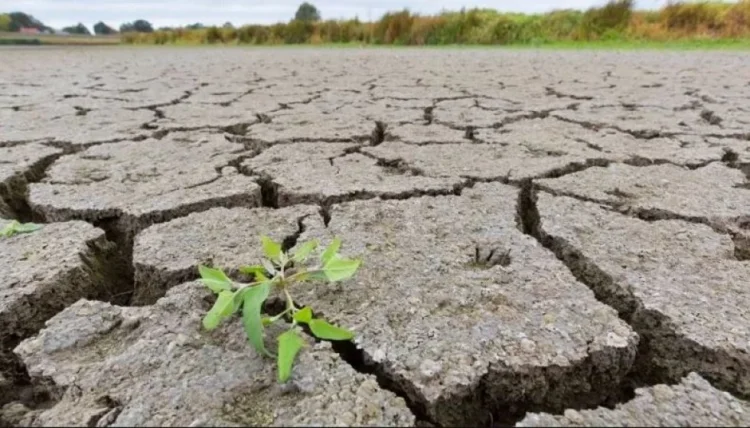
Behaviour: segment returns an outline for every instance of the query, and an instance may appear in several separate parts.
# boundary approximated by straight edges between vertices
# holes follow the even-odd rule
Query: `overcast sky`
[[[155,27],[184,25],[199,22],[209,25],[220,25],[228,21],[236,25],[251,23],[271,23],[290,20],[302,0],[195,0],[188,2],[181,0],[10,0],[1,9],[12,5],[14,11],[29,13],[47,25],[55,28],[82,23],[90,28],[100,20],[116,28],[122,23],[142,18],[151,22]],[[457,10],[463,7],[487,7],[505,11],[542,12],[558,8],[586,8],[593,5],[603,4],[606,0],[448,0],[313,0],[324,18],[348,18],[356,16],[363,20],[376,19],[386,12],[406,8],[419,13],[435,13],[442,9]],[[664,4],[667,0],[636,0],[638,7],[651,8]]]

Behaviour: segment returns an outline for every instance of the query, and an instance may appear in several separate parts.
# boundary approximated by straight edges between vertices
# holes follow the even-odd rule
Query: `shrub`
[[[582,18],[580,31],[585,39],[598,39],[605,31],[610,30],[621,32],[625,30],[629,23],[632,15],[633,7],[633,0],[610,0],[607,4],[599,8],[591,8],[585,12]]]
[[[677,2],[667,4],[661,11],[660,16],[664,26],[668,30],[684,32],[716,31],[723,27],[722,16],[727,8],[723,5],[718,3],[698,2]]]

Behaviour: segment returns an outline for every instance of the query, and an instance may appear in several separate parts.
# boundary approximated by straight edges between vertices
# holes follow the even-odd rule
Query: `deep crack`
[[[660,384],[675,384],[692,371],[696,371],[718,388],[732,393],[742,398],[747,397],[733,381],[719,374],[727,365],[737,373],[741,370],[743,356],[732,350],[707,348],[679,334],[668,317],[654,310],[649,309],[626,287],[618,284],[616,280],[564,239],[546,234],[537,205],[537,187],[530,181],[524,185],[519,195],[517,220],[520,228],[525,234],[532,236],[567,266],[576,279],[590,288],[599,301],[615,309],[622,320],[629,324],[640,337],[635,363],[621,387],[620,396],[625,397],[631,396],[635,388]],[[656,364],[657,359],[662,360],[667,359],[673,362],[668,368]]]

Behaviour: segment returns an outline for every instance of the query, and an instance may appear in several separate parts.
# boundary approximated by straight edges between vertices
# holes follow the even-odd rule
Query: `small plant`
[[[35,231],[41,229],[42,226],[34,223],[21,223],[16,220],[12,220],[3,227],[0,231],[0,237],[10,237],[16,234],[25,233],[30,233]]]
[[[203,283],[218,296],[214,305],[203,318],[203,327],[209,331],[217,328],[222,321],[232,316],[241,309],[244,329],[249,341],[257,352],[264,356],[277,359],[278,380],[283,383],[289,378],[296,355],[307,344],[300,334],[300,324],[306,325],[317,338],[327,340],[351,340],[355,335],[348,330],[332,325],[320,318],[314,318],[311,307],[297,307],[290,293],[290,288],[294,283],[312,280],[341,281],[352,277],[360,266],[361,261],[341,257],[338,252],[342,242],[337,238],[320,254],[316,266],[307,267],[303,265],[319,244],[314,240],[299,245],[294,253],[288,254],[282,251],[282,245],[264,236],[261,241],[265,258],[260,265],[242,266],[239,271],[255,277],[255,283],[240,283],[232,281],[221,269],[199,266],[199,272]],[[290,328],[278,336],[278,355],[274,354],[264,347],[264,327],[279,321],[283,316],[292,321]],[[274,290],[281,294],[286,303],[285,310],[273,317],[263,316],[262,312],[265,301]]]

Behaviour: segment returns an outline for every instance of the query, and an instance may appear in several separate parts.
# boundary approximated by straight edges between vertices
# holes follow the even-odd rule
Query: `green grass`
[[[122,46],[145,47],[179,47],[183,48],[198,47],[221,47],[273,49],[399,49],[531,49],[574,50],[714,50],[750,50],[750,39],[697,39],[693,40],[653,41],[621,40],[595,41],[572,41],[546,42],[535,44],[485,45],[472,44],[468,45],[430,45],[418,46],[386,45],[349,43],[305,44],[285,44],[259,45],[230,43],[224,44],[207,44],[180,42],[173,44],[158,45],[146,44],[126,44]]]
[[[488,45],[479,45],[475,44],[467,45],[435,45],[417,46],[383,45],[352,43],[304,44],[289,45],[285,44],[260,45],[240,44],[233,42],[225,44],[209,44],[193,43],[183,40],[173,44],[158,45],[150,44],[121,44],[118,36],[91,36],[23,35],[16,33],[0,32],[0,44],[82,45],[113,45],[147,47],[201,47],[215,46],[249,48],[285,48],[290,49],[303,48],[346,49],[396,49],[411,48],[434,49],[533,49],[586,50],[588,49],[605,50],[750,50],[750,39],[688,39],[667,41],[627,40],[583,41],[567,41],[545,42],[533,44]]]
[[[606,49],[639,50],[639,49],[660,50],[750,50],[750,39],[695,39],[693,40],[651,41],[625,40],[593,41],[589,42],[554,42],[536,45],[515,45],[511,47],[532,47],[558,49]]]
[[[28,45],[32,44],[39,45],[116,45],[120,44],[120,40],[119,36],[94,36],[74,35],[66,36],[45,34],[33,35],[23,34],[11,32],[0,32],[0,44],[11,44]]]

